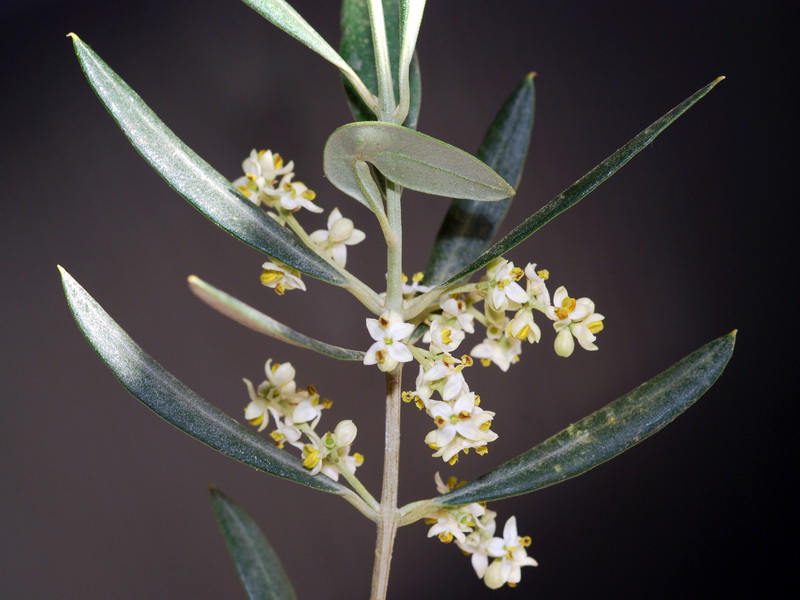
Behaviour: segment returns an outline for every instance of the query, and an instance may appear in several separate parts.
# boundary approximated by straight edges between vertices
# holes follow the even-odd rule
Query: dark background
[[[673,106],[720,74],[729,77],[611,180],[509,255],[518,265],[536,261],[575,296],[590,295],[607,319],[596,353],[577,352],[569,361],[554,356],[551,331],[507,373],[475,366],[467,378],[496,416],[494,428],[501,436],[486,457],[467,456],[454,468],[431,459],[422,439],[431,421],[405,406],[401,501],[434,495],[434,471],[471,478],[516,455],[634,387],[706,342],[738,327],[741,335],[728,370],[708,395],[664,432],[582,477],[531,495],[493,503],[500,525],[514,513],[541,567],[524,570],[520,588],[489,593],[458,550],[428,539],[422,523],[402,529],[397,537],[390,597],[647,598],[765,597],[767,587],[788,583],[788,565],[796,548],[788,512],[796,395],[787,384],[796,333],[793,161],[789,128],[796,102],[789,92],[784,3],[735,8],[729,2],[430,2],[418,44],[424,83],[420,130],[473,152],[498,106],[527,72],[537,71],[537,116],[525,175],[504,233]],[[373,526],[338,499],[245,468],[177,432],[129,397],[84,341],[66,308],[55,265],[62,264],[148,352],[197,392],[236,417],[248,401],[241,377],[260,381],[266,358],[294,363],[300,385],[314,384],[336,403],[320,427],[351,417],[360,427],[355,447],[368,458],[359,475],[377,495],[382,455],[382,375],[356,363],[337,363],[257,335],[215,314],[188,292],[184,279],[192,272],[306,333],[346,347],[367,348],[366,315],[348,295],[307,278],[308,292],[278,297],[257,282],[263,257],[213,226],[169,189],[128,144],[83,79],[66,34],[74,30],[99,53],[195,151],[232,179],[251,148],[270,148],[295,161],[298,177],[315,190],[326,212],[337,206],[368,233],[368,242],[351,250],[349,268],[377,287],[384,277],[377,230],[365,210],[330,186],[321,173],[321,151],[327,134],[350,119],[335,69],[235,0],[146,0],[130,3],[84,0],[16,1],[0,11],[2,220],[2,416],[0,421],[3,467],[0,587],[5,598],[242,598],[242,591],[208,506],[206,483],[217,484],[256,518],[281,556],[301,598],[363,598],[368,595],[374,538]],[[447,202],[409,195],[404,208],[406,273],[421,269]],[[337,2],[297,0],[292,4],[334,45],[338,44]],[[308,214],[311,229],[325,220]]]

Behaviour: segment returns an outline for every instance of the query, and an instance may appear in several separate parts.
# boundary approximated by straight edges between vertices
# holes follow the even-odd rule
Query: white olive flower
[[[501,311],[506,310],[509,306],[509,301],[522,305],[530,299],[527,293],[517,282],[524,276],[524,271],[513,264],[514,263],[498,257],[487,266],[487,278],[490,286],[487,301],[494,310]]]
[[[424,388],[429,390],[426,397],[428,400],[434,390],[439,391],[443,400],[447,401],[452,400],[461,395],[470,392],[462,372],[463,368],[471,363],[471,359],[468,355],[459,364],[449,356],[437,361],[427,371],[420,367],[420,373],[417,379],[417,390]]]
[[[456,329],[451,329],[442,324],[442,319],[436,319],[431,322],[429,329],[425,334],[422,341],[430,344],[430,351],[436,354],[449,354],[459,347],[465,336],[464,330]]]
[[[365,240],[365,232],[354,228],[353,220],[343,217],[338,208],[334,208],[329,215],[327,223],[328,230],[318,230],[311,233],[310,238],[326,252],[339,265],[345,268],[347,256],[347,246],[357,244]]]
[[[535,306],[538,310],[545,311],[551,306],[550,294],[547,289],[545,281],[549,278],[549,272],[545,270],[536,271],[536,263],[529,263],[525,269],[525,274],[527,279],[526,286],[526,291],[530,298],[529,302]]]
[[[541,337],[541,331],[534,321],[532,310],[527,308],[523,308],[518,311],[513,319],[511,319],[507,326],[506,331],[506,336],[520,340],[526,340],[530,343],[538,342]]]
[[[264,270],[260,277],[261,283],[265,286],[274,289],[278,295],[282,295],[288,290],[299,289],[305,291],[306,287],[301,279],[301,275],[299,271],[281,263],[276,261],[272,262],[266,262],[261,266]]]
[[[433,457],[441,457],[451,464],[455,463],[458,452],[475,448],[481,454],[486,452],[486,445],[498,437],[490,428],[495,412],[485,411],[478,407],[479,399],[474,393],[469,392],[461,395],[452,402],[430,400],[428,404],[428,412],[438,427],[426,436],[425,441],[430,447],[436,450]]]
[[[301,182],[291,182],[294,173],[289,173],[282,178],[278,189],[276,190],[277,202],[283,210],[290,212],[295,212],[303,208],[315,213],[320,213],[324,210],[312,202],[316,198],[316,194]]]
[[[484,367],[494,363],[504,372],[508,370],[512,364],[518,362],[521,351],[521,340],[515,337],[513,338],[504,337],[499,339],[494,339],[487,337],[483,342],[475,346],[470,352],[473,357],[480,359]]]
[[[267,201],[267,196],[274,195],[279,176],[287,175],[292,172],[294,165],[292,161],[285,165],[282,158],[278,153],[273,154],[270,150],[262,150],[257,153],[255,149],[251,151],[250,156],[243,161],[242,166],[245,176],[238,178],[232,182],[250,201],[257,205]]]
[[[371,336],[375,341],[366,353],[363,363],[367,365],[377,364],[380,370],[387,372],[393,370],[398,364],[411,361],[413,357],[409,347],[402,341],[409,337],[415,328],[413,324],[403,322],[401,316],[393,311],[387,311],[378,319],[366,319],[367,328]]]
[[[421,285],[424,275],[422,272],[417,272],[412,276],[410,285],[408,282],[408,277],[404,274],[402,274],[402,294],[404,298],[409,299],[418,293],[424,293],[432,289],[432,286]]]
[[[465,333],[474,333],[474,315],[468,311],[468,305],[464,300],[458,297],[450,296],[443,296],[440,300],[440,306],[442,310],[442,319],[452,328],[462,329]]]
[[[497,589],[506,584],[513,588],[521,579],[521,567],[528,566],[538,566],[537,561],[527,555],[525,548],[529,546],[531,542],[529,537],[520,537],[517,533],[516,519],[513,515],[506,521],[502,538],[492,538],[487,545],[488,554],[496,558],[486,569],[483,579],[489,589]]]
[[[556,353],[560,356],[567,357],[571,355],[574,350],[574,337],[585,350],[593,351],[599,348],[593,343],[596,338],[595,334],[603,330],[604,315],[595,312],[595,304],[587,297],[577,299],[569,297],[566,288],[562,286],[555,291],[550,315],[551,319],[555,320],[554,327],[558,333],[554,345]]]

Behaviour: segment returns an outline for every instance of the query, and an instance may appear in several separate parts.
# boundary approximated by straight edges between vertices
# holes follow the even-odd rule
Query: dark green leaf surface
[[[342,285],[346,282],[342,275],[307,247],[291,232],[250,202],[223,177],[175,136],[134,91],[88,47],[78,37],[73,35],[75,50],[88,81],[130,141],[148,163],[182,196],[203,214],[232,235],[270,256],[306,274],[337,285]]]
[[[210,486],[210,495],[212,508],[233,561],[246,592],[250,600],[294,600],[296,595],[286,572],[277,554],[252,518],[219,489]]]
[[[531,492],[581,474],[629,449],[667,425],[705,393],[718,378],[732,355],[736,331],[704,346],[652,379],[605,407],[588,416],[528,451],[466,485],[438,498],[435,503],[444,506],[454,506],[473,502],[494,500]]]
[[[200,397],[169,373],[137,345],[85,290],[65,271],[59,267],[66,296],[74,318],[87,340],[125,388],[135,397],[165,420],[187,434],[220,452],[264,472],[324,491],[340,494],[350,493],[347,488],[325,476],[311,476],[298,459],[272,445],[267,441]]]
[[[504,254],[521,243],[536,231],[557,216],[576,204],[646,147],[667,127],[710,91],[713,87],[724,78],[720,77],[704,87],[656,121],[626,144],[530,217],[524,221],[474,261],[448,280],[445,285],[454,283],[482,268],[494,259]]]
[[[188,280],[190,288],[195,295],[207,304],[224,315],[241,324],[253,330],[290,344],[312,350],[324,355],[342,360],[361,361],[364,357],[364,352],[344,348],[325,343],[303,334],[277,321],[213,286],[194,276],[190,276]]]
[[[374,58],[374,50],[369,15],[368,0],[344,0],[342,4],[341,20],[342,36],[340,54],[353,68],[367,87],[373,94],[377,94],[377,74]],[[399,6],[397,0],[383,0],[384,19],[395,93],[399,90],[398,75],[400,48],[400,21]],[[421,99],[421,80],[419,66],[416,53],[410,64],[410,79],[411,101],[409,113],[403,125],[411,129],[416,129]],[[377,120],[375,114],[364,103],[351,84],[345,78],[344,82],[347,99],[354,118],[359,121]]]
[[[476,258],[487,248],[508,211],[512,197],[497,202],[489,203],[458,199],[453,200],[439,230],[425,273],[424,282],[428,285],[438,284],[460,270]],[[512,93],[500,109],[483,140],[476,156],[512,185],[518,188],[528,150],[534,117],[535,101],[533,74],[529,74]]]

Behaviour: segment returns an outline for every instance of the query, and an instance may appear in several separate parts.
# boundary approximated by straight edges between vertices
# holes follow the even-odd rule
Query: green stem
[[[401,200],[402,188],[386,179],[386,192],[387,214],[390,230],[386,238],[387,246],[387,288],[386,309],[400,312],[402,308],[402,239]]]
[[[431,305],[436,302],[443,296],[464,293],[468,293],[476,290],[480,284],[474,283],[465,283],[461,284],[455,284],[447,287],[435,288],[428,291],[407,302],[403,314],[404,320],[411,321],[430,308]]]
[[[336,468],[344,478],[348,481],[355,491],[367,504],[376,514],[380,512],[380,506],[378,502],[348,467],[345,461],[338,460],[338,457],[335,461]]]
[[[399,521],[399,513],[397,504],[398,494],[400,438],[400,425],[402,364],[399,364],[394,370],[386,374],[386,385],[385,448],[384,461],[383,482],[378,523],[371,593],[371,600],[385,600],[387,593],[393,547]]]

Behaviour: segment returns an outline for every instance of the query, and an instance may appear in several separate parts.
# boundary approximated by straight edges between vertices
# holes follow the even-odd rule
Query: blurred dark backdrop
[[[782,3],[736,8],[730,2],[496,2],[430,1],[418,45],[424,82],[420,130],[473,152],[500,103],[527,72],[537,71],[537,115],[525,176],[503,232],[508,230],[669,109],[719,74],[729,78],[581,205],[562,216],[510,255],[519,264],[538,262],[575,295],[589,295],[607,318],[597,351],[559,360],[552,351],[552,332],[506,375],[476,366],[468,379],[497,415],[494,428],[501,436],[486,457],[467,456],[454,469],[430,458],[422,439],[431,423],[411,408],[405,409],[401,500],[433,495],[435,470],[469,479],[514,456],[632,388],[704,343],[739,327],[739,343],[729,369],[709,394],[668,429],[612,462],[578,478],[532,495],[494,503],[501,523],[514,513],[541,567],[525,570],[520,588],[489,593],[457,549],[427,539],[421,523],[399,531],[390,597],[539,598],[653,598],[764,597],[764,588],[787,577],[788,558],[779,541],[791,537],[785,473],[795,462],[791,440],[796,393],[785,384],[794,320],[793,291],[778,275],[795,277],[793,160],[786,153],[794,101],[781,90],[788,46],[778,24],[789,20]],[[338,364],[252,333],[210,311],[186,290],[186,275],[197,275],[307,333],[343,346],[365,348],[369,343],[360,307],[345,294],[308,279],[308,291],[279,298],[257,282],[263,257],[213,226],[169,189],[128,144],[83,79],[66,34],[73,30],[97,51],[194,150],[232,179],[251,148],[270,148],[291,159],[326,211],[338,206],[377,242],[378,232],[366,211],[328,185],[321,172],[321,151],[327,134],[350,119],[335,69],[235,0],[141,0],[132,4],[94,0],[15,1],[0,11],[2,220],[2,445],[3,471],[0,587],[4,598],[241,598],[243,594],[208,506],[206,483],[220,486],[256,518],[282,557],[301,597],[364,598],[368,594],[374,532],[345,502],[245,468],[177,432],[129,397],[86,344],[66,308],[55,266],[62,263],[142,346],[193,389],[236,417],[248,401],[241,377],[260,381],[266,358],[293,362],[301,385],[313,383],[336,403],[325,422],[353,417],[360,429],[356,446],[368,459],[359,474],[377,494],[382,456],[381,375],[356,364]],[[407,227],[406,272],[421,268],[447,202],[410,194],[403,211]],[[294,0],[293,5],[334,45],[338,44],[336,1]],[[384,276],[381,255],[357,245],[348,265],[377,287]]]

